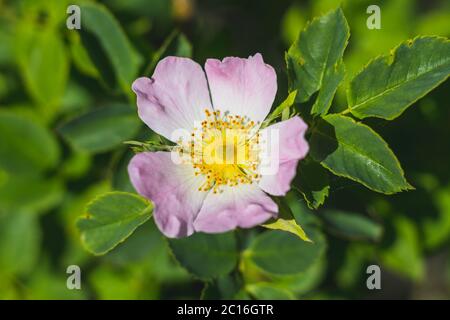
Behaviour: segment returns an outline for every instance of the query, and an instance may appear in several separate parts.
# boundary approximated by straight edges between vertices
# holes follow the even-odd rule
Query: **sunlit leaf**
[[[444,38],[432,37],[419,37],[403,43],[387,56],[383,56],[371,61],[362,71],[353,78],[348,89],[348,111],[358,118],[377,117],[391,120],[402,114],[406,108],[425,95],[450,76],[450,41]]]
[[[289,232],[297,236],[302,240],[311,242],[307,235],[301,226],[296,221],[290,208],[284,199],[274,199],[277,201],[279,209],[279,215],[276,219],[270,220],[261,226],[269,229],[278,230]]]
[[[349,38],[349,29],[342,10],[339,8],[311,21],[300,34],[298,38],[291,46],[286,54],[286,58],[289,80],[289,85],[290,91],[294,90],[298,91],[296,98],[298,102],[305,102],[315,93],[319,91],[318,96],[312,108],[311,113],[315,115],[327,113],[338,86],[343,79],[345,70],[343,64],[342,57]]]
[[[268,125],[274,120],[278,117],[280,117],[283,113],[284,112],[289,111],[289,109],[293,106],[297,92],[295,89],[294,91],[290,92],[288,96],[281,104],[276,107],[274,111],[270,114],[269,115],[264,122],[263,121],[262,127],[264,127]]]
[[[69,68],[69,63],[66,50],[61,36],[52,30],[45,30],[25,39],[26,46],[18,50],[27,50],[17,56],[20,68],[24,81],[29,92],[38,105],[41,111],[49,118],[53,117],[60,105],[60,103],[65,91]]]

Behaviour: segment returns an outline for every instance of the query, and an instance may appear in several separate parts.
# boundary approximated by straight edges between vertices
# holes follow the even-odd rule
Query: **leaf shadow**
[[[319,119],[311,128],[310,149],[310,154],[313,159],[318,162],[322,162],[323,161],[338,148],[338,144],[335,129],[333,125],[323,119]]]

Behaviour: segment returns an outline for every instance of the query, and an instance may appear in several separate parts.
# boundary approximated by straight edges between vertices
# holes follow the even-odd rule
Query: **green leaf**
[[[111,250],[120,243],[132,234],[135,229],[146,221],[151,217],[153,206],[146,200],[141,197],[134,194],[123,192],[110,192],[102,195],[95,199],[87,206],[85,216],[80,218],[77,222],[77,226],[81,233],[81,239],[87,250],[96,255],[101,255]]]
[[[61,201],[64,195],[64,189],[62,181],[55,178],[50,179],[48,178],[29,176],[11,175],[7,175],[5,181],[0,181],[0,212],[11,213],[21,210],[34,213],[39,213],[51,209]]]
[[[122,89],[126,92],[130,91],[131,83],[135,80],[139,65],[139,59],[122,28],[118,22],[105,6],[93,3],[86,3],[81,6],[82,17],[81,22],[82,24],[80,33],[83,43],[90,57],[99,70],[103,78],[109,78],[107,61],[112,67],[115,77]],[[111,81],[104,79],[110,83]]]
[[[306,234],[302,227],[298,225],[294,218],[290,219],[277,218],[274,222],[263,224],[262,226],[269,229],[286,231],[291,233],[297,236],[302,240],[311,242],[311,241]]]
[[[1,139],[0,148],[0,168],[15,175],[35,175],[41,171],[50,169],[55,167],[59,161],[60,151],[57,143],[51,133],[43,126],[29,119],[7,111],[0,111],[0,135]]]
[[[233,299],[236,299],[236,295],[238,295],[241,289],[242,281],[237,274],[231,274],[219,277],[210,282],[206,282],[201,294],[201,299],[204,300]]]
[[[296,274],[305,271],[319,259],[323,253],[325,248],[325,241],[322,235],[316,230],[310,234],[313,243],[300,240],[298,237],[290,233],[273,230],[261,234],[257,236],[245,252],[245,257],[249,259],[260,268],[265,271],[274,274]]]
[[[88,299],[88,294],[86,289],[85,291],[82,282],[82,290],[68,290],[67,285],[67,277],[70,276],[65,273],[65,267],[58,268],[61,272],[55,272],[48,258],[44,256],[39,260],[39,264],[35,266],[32,271],[32,276],[30,276],[24,289],[22,294],[21,299],[32,300],[52,300],[56,299],[65,300],[83,300]],[[82,270],[82,280],[84,274]]]
[[[91,168],[92,162],[92,157],[88,153],[75,151],[70,154],[63,163],[61,167],[61,173],[63,177],[68,179],[79,178],[87,174],[89,169]],[[125,189],[121,191],[126,191]]]
[[[294,104],[297,93],[296,89],[295,91],[290,92],[287,98],[278,106],[275,109],[266,119],[263,123],[261,127],[263,128],[267,126],[278,117],[286,112],[286,108],[288,112],[290,107]],[[282,120],[286,120],[288,119],[284,119]]]
[[[354,239],[365,239],[373,241],[376,241],[380,239],[382,235],[383,229],[380,225],[360,214],[337,210],[328,209],[320,213],[322,217],[331,230],[340,235]]]
[[[139,130],[140,126],[140,122],[134,109],[124,105],[114,105],[95,109],[84,114],[79,117],[72,120],[62,126],[59,131],[66,140],[76,149],[92,153],[102,152],[110,150],[119,145],[123,142],[135,136]]]
[[[156,141],[150,140],[143,142],[131,140],[127,141],[124,141],[124,144],[130,146],[134,153],[146,152],[167,151],[171,151],[173,148],[173,146],[169,145],[162,141]]]
[[[345,66],[342,59],[338,63],[326,70],[326,71],[323,77],[323,84],[314,104],[313,105],[311,110],[311,114],[316,115],[326,114],[331,106],[334,96],[341,82],[344,78],[345,74]]]
[[[397,216],[389,222],[389,226],[393,226],[392,234],[394,235],[394,239],[386,239],[380,254],[381,260],[384,266],[414,280],[422,280],[425,274],[425,270],[424,259],[421,246],[422,240],[414,223],[410,220],[402,216]]]
[[[192,57],[192,52],[193,50],[192,45],[188,39],[184,34],[179,34],[177,39],[176,40],[176,55],[182,57]]]
[[[368,261],[378,261],[377,256],[375,253],[375,246],[366,243],[356,242],[357,241],[349,243],[346,250],[345,249],[342,265],[335,272],[336,281],[340,287],[347,289],[358,287],[367,279],[367,275],[366,270]]]
[[[289,206],[287,204],[284,199],[276,199],[279,209],[279,217],[272,221],[268,221],[270,222],[262,225],[262,226],[269,229],[286,231],[291,233],[297,236],[302,240],[312,242],[308,237],[305,232],[300,225],[298,225]]]
[[[281,120],[282,121],[288,120],[291,116],[290,108],[286,108],[282,111]]]
[[[142,286],[147,285],[148,291],[155,291],[156,288],[153,287],[143,283],[143,279],[139,275],[128,272],[118,272],[114,265],[101,264],[88,275],[89,282],[96,293],[97,297],[102,300],[117,300],[121,299],[126,300],[135,300],[139,299],[139,291]]]
[[[301,194],[292,190],[286,195],[285,200],[291,209],[291,211],[297,222],[297,223],[301,224],[306,233],[309,234],[310,230],[316,228],[320,225],[320,221],[318,218],[316,213],[307,207],[307,206]]]
[[[310,140],[311,154],[313,158],[336,175],[346,177],[358,182],[375,191],[387,194],[391,194],[412,188],[406,180],[400,164],[394,154],[389,148],[387,144],[379,135],[366,125],[356,122],[348,117],[334,114],[325,116],[312,131],[312,135]]]
[[[302,194],[307,204],[310,209],[316,209],[322,205],[329,194],[330,187],[327,170],[323,168],[320,164],[309,158],[308,158],[300,162],[298,169],[297,168],[298,173],[295,178],[294,185],[298,191]]]
[[[3,274],[11,273],[15,275],[23,275],[32,272],[39,256],[39,252],[41,235],[37,216],[28,212],[15,211],[17,212],[9,212],[8,214],[0,215],[0,268]]]
[[[93,103],[93,98],[90,94],[87,89],[76,82],[70,81],[67,86],[65,93],[62,100],[61,107],[61,113],[65,115],[79,113],[88,109]]]
[[[49,117],[53,116],[59,106],[65,91],[69,68],[69,63],[66,50],[63,42],[60,36],[52,30],[45,30],[45,31],[33,34],[33,36],[25,40],[27,47],[24,52],[18,54],[18,60],[21,72],[26,86],[30,94],[38,105],[42,113]]]
[[[346,112],[350,112],[358,118],[375,117],[391,120],[397,117],[404,112],[406,108],[425,95],[448,78],[450,71],[450,41],[444,38],[434,37],[420,37],[403,43],[388,55],[377,58],[369,63],[364,69],[351,80],[347,94],[349,107]]]
[[[305,102],[315,93],[319,91],[318,97],[311,111],[312,114],[325,114],[328,110],[338,86],[344,75],[344,68],[342,58],[349,36],[349,29],[342,10],[339,8],[321,17],[317,18],[310,22],[300,34],[298,38],[292,45],[286,54],[286,58],[289,80],[289,91],[298,90],[296,102]]]
[[[326,270],[326,263],[325,259],[318,259],[315,263],[311,265],[308,269],[301,273],[296,274],[292,275],[270,275],[271,282],[275,283],[280,288],[284,288],[297,295],[306,293],[312,290],[319,285],[325,276]]]
[[[246,286],[245,288],[251,295],[257,299],[262,300],[294,300],[295,298],[294,294],[288,290],[283,288],[280,288],[270,283],[266,282],[261,282],[259,283],[251,284]]]
[[[424,235],[425,244],[427,248],[435,248],[440,245],[441,245],[447,241],[450,234],[450,186],[433,191],[433,202],[437,209],[437,215],[432,215],[432,214],[424,216],[424,221],[421,223]]]
[[[70,46],[71,56],[75,65],[78,69],[80,71],[85,74],[94,78],[100,77],[99,71],[90,57],[86,49],[83,45],[80,37],[78,33],[71,33],[70,42]]]
[[[212,234],[196,233],[189,237],[178,239],[168,239],[168,242],[174,256],[179,263],[193,275],[201,279],[209,279],[228,274],[233,270],[237,263],[238,259],[237,243],[233,232],[219,234]]]
[[[159,49],[152,55],[150,63],[145,70],[145,74],[151,74],[159,61],[165,56],[172,55],[182,57],[192,57],[192,46],[188,39],[187,39],[185,35],[176,30],[174,30],[165,40]]]
[[[118,161],[114,164],[113,174],[111,178],[112,189],[120,191],[130,192],[134,193],[135,189],[131,183],[130,178],[128,174],[128,165],[131,159],[135,154],[130,150],[125,150],[116,161]]]
[[[133,263],[137,265],[147,260],[152,259],[161,251],[161,247],[165,250],[166,246],[161,236],[161,232],[157,228],[154,222],[150,220],[148,220],[138,228],[122,243],[109,252],[103,257],[104,261],[110,262],[116,266],[128,266]]]

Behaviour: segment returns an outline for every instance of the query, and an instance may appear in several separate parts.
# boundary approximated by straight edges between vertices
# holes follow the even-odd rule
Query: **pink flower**
[[[220,233],[240,227],[248,229],[278,215],[278,207],[269,195],[282,196],[290,189],[290,184],[296,173],[297,162],[308,153],[308,145],[304,138],[307,125],[297,116],[260,130],[260,125],[270,111],[277,89],[276,73],[272,67],[264,63],[262,56],[257,54],[246,59],[229,57],[222,60],[208,59],[205,65],[206,76],[200,65],[190,59],[178,57],[167,57],[158,63],[152,78],[143,77],[136,80],[131,87],[137,96],[138,113],[140,117],[152,130],[178,144],[177,152],[188,160],[175,164],[171,152],[143,152],[134,156],[128,167],[130,179],[138,193],[154,202],[154,220],[161,231],[168,237],[185,237],[195,232]],[[265,174],[261,169],[261,136],[277,131],[279,149],[275,156],[273,151],[269,157],[277,157],[275,172]],[[243,160],[216,161],[217,154],[230,148],[243,156]],[[181,129],[191,133],[187,140],[173,135]],[[222,140],[224,129],[230,130],[232,143]]]

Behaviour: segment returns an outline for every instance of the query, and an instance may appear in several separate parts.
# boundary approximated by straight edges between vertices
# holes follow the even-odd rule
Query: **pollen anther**
[[[221,116],[221,112],[205,109],[206,120],[202,121],[200,129],[195,128],[194,131],[200,131],[199,134],[191,133],[190,141],[184,146],[190,150],[185,150],[190,157],[189,161],[195,170],[195,174],[204,176],[205,182],[199,187],[198,191],[211,191],[216,194],[222,192],[222,187],[227,186],[236,186],[242,184],[251,184],[259,179],[259,175],[256,171],[259,164],[259,135],[257,132],[257,126],[255,122],[239,115],[231,115],[227,113]]]

